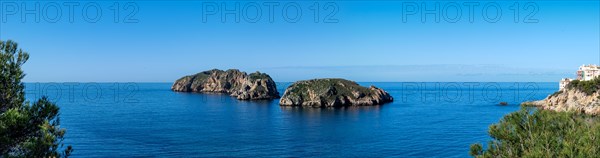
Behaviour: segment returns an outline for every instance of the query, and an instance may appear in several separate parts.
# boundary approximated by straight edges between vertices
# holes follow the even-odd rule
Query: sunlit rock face
[[[225,93],[242,100],[258,100],[279,98],[279,94],[276,88],[276,85],[270,76],[264,73],[257,72],[249,74],[240,71],[236,69],[230,69],[225,71],[216,69],[202,72],[197,74],[183,77],[176,81],[171,88],[173,91],[182,92],[214,93]]]

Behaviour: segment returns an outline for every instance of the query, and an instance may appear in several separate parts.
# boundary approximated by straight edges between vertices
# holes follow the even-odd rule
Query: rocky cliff
[[[564,89],[548,96],[548,97],[543,100],[523,103],[526,105],[531,105],[536,106],[542,109],[558,111],[564,111],[579,112],[587,114],[596,115],[600,115],[600,96],[599,92],[591,87],[597,87],[596,85],[590,86],[582,86],[572,85],[570,84]]]
[[[363,87],[352,81],[341,79],[314,79],[312,80],[298,81],[289,86],[280,100],[280,105],[285,106],[321,107],[361,106],[380,105],[388,102],[392,102],[393,98],[389,94],[383,90],[373,86],[369,87],[370,88]]]
[[[215,69],[207,71],[201,72],[197,74],[183,77],[176,81],[171,88],[173,91],[184,92],[215,93],[225,93],[242,100],[251,100],[270,99],[279,98],[279,93],[277,92],[276,85],[270,76],[264,73],[257,72],[249,74],[250,75],[235,69],[230,69],[226,71]]]

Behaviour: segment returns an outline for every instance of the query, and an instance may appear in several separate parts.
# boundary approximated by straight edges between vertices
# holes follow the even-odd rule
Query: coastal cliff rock
[[[588,91],[577,88],[573,86],[569,86],[569,87],[562,90],[556,92],[543,100],[523,103],[526,105],[533,105],[545,110],[562,111],[578,112],[586,114],[595,115],[600,115],[600,95],[598,91]]]
[[[257,72],[249,74],[249,75],[236,69],[230,69],[226,71],[215,69],[207,71],[201,72],[197,74],[183,77],[176,81],[171,88],[173,91],[182,92],[216,93],[226,93],[240,100],[249,100],[272,99],[279,98],[279,93],[277,92],[276,85],[270,76],[264,73]]]
[[[392,102],[393,98],[388,93],[383,90],[373,86],[369,87],[370,88],[363,87],[352,81],[341,79],[314,79],[312,80],[298,81],[289,86],[280,100],[280,105],[285,106],[321,107],[361,106],[381,105],[388,102]]]

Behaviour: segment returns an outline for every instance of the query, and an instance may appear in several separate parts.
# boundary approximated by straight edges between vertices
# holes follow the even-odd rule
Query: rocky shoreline
[[[566,88],[550,95],[546,98],[542,100],[522,103],[525,106],[534,106],[545,110],[549,110],[563,112],[574,112],[592,115],[600,115],[600,96],[599,92],[596,92],[589,94],[578,89],[574,88]]]

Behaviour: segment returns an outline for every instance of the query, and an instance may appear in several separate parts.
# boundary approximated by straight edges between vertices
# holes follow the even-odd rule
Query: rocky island
[[[323,107],[331,107],[354,106],[364,106],[379,105],[393,101],[393,98],[388,93],[381,89],[371,85],[369,88],[363,87],[359,85],[355,82],[343,79],[314,79],[312,80],[298,81],[289,86],[280,100],[280,106]]]
[[[179,79],[172,85],[171,90],[179,92],[187,92],[210,93],[224,93],[234,97],[240,100],[250,100],[273,99],[280,97],[275,83],[270,76],[264,73],[257,72],[249,74],[240,71],[236,69],[230,69],[225,71],[216,69],[202,72],[196,74],[183,77]]]

